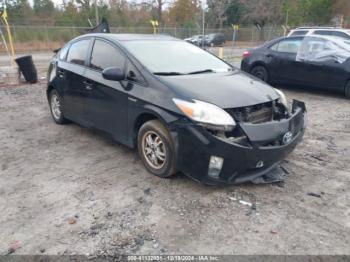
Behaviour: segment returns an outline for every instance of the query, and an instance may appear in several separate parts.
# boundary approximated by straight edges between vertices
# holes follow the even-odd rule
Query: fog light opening
[[[211,156],[210,159],[209,164],[208,175],[211,177],[216,179],[219,178],[219,174],[220,175],[224,160],[223,158],[215,156]]]

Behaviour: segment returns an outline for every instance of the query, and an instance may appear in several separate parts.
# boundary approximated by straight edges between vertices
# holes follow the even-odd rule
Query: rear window
[[[295,31],[291,33],[291,36],[302,36],[307,34],[309,32],[306,30],[297,30],[299,31]]]
[[[84,65],[88,50],[89,49],[90,39],[85,39],[76,42],[72,44],[69,50],[67,58],[67,62],[74,63],[72,64]]]

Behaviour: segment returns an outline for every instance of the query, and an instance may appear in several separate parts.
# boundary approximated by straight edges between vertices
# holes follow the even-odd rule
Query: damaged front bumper
[[[257,181],[270,172],[275,172],[280,162],[290,154],[302,139],[306,126],[307,118],[305,104],[302,102],[294,100],[290,116],[286,119],[257,124],[243,123],[238,124],[236,128],[241,128],[247,139],[248,143],[244,144],[220,137],[214,135],[202,127],[197,125],[191,124],[186,120],[182,120],[174,123],[171,128],[175,142],[177,154],[177,164],[178,170],[190,177],[205,184],[215,185],[222,184],[236,184]],[[212,158],[224,161],[218,173],[214,176],[210,173],[209,166],[210,162]]]

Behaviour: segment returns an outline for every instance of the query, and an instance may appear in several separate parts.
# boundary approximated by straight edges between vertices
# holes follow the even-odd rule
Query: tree
[[[232,0],[227,10],[226,9],[226,14],[225,14],[227,18],[226,21],[227,25],[230,26],[233,24],[238,24],[241,18],[243,10],[244,10],[243,6],[240,4],[239,0]]]
[[[58,18],[56,21],[56,24],[59,25],[70,25],[81,26],[82,24],[82,22],[79,14],[78,9],[74,2],[74,0],[70,0],[67,2],[64,0],[62,6],[63,6],[63,10],[60,11]]]
[[[333,8],[334,0],[299,0],[295,3],[287,3],[289,12],[290,24],[293,25],[328,25],[331,20],[333,15],[332,12]]]
[[[34,13],[37,17],[42,18],[47,18],[52,17],[55,11],[55,8],[53,2],[50,0],[34,0],[33,7]]]
[[[281,24],[283,20],[284,16],[283,9],[283,1],[279,0],[240,0],[240,4],[244,5],[246,11],[244,17],[245,20],[254,24],[262,28],[268,23],[273,24]]]
[[[168,0],[150,0],[150,3],[152,7],[154,12],[155,12],[155,17],[161,25],[162,22],[163,24],[163,11],[164,7],[166,4],[170,4],[170,1]]]
[[[33,11],[28,1],[29,0],[10,0],[12,1],[7,1],[7,5],[9,17],[10,22],[16,24],[26,24],[33,16]]]
[[[349,23],[350,15],[350,1],[348,0],[335,0],[335,2],[333,6],[333,14],[336,16],[341,17],[340,22],[341,24],[346,25],[344,23],[347,19]]]
[[[173,5],[169,10],[169,17],[171,22],[177,25],[184,26],[192,26],[195,24],[197,15],[199,13],[200,9],[197,0],[176,0]]]
[[[208,7],[208,14],[209,20],[212,26],[217,27],[218,25],[221,29],[222,28],[224,23],[227,19],[226,13],[230,6],[231,2],[231,0],[222,0],[218,1],[214,0],[209,0],[207,1]]]

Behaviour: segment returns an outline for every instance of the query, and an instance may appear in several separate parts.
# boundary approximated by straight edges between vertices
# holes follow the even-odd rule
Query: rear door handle
[[[82,84],[84,84],[86,89],[88,90],[92,90],[93,88],[92,87],[93,85],[91,81],[87,80],[86,80],[82,82],[84,83]]]
[[[275,56],[271,54],[269,54],[265,56],[268,58],[273,58]]]

